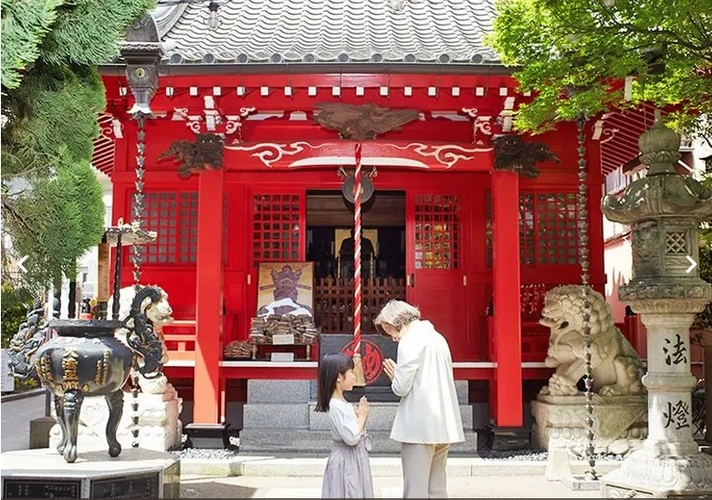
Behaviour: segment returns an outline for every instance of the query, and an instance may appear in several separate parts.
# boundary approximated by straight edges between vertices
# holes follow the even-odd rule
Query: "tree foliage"
[[[641,101],[650,101],[661,107],[675,105],[676,111],[670,115],[672,125],[685,132],[706,133],[697,117],[701,114],[712,112],[712,101],[708,98],[712,91],[712,0],[616,0],[614,7],[606,7],[602,0],[500,0],[497,4],[498,16],[488,42],[497,52],[505,65],[519,66],[514,75],[523,91],[532,91],[534,100],[520,107],[515,117],[515,128],[535,133],[550,129],[556,122],[572,120],[582,115],[592,116],[616,106],[632,105]],[[622,81],[633,76],[632,99],[625,102]]]
[[[99,241],[103,232],[104,208],[101,187],[91,166],[94,139],[99,133],[96,116],[106,107],[103,84],[97,70],[98,65],[116,58],[127,28],[154,6],[156,0],[2,0],[2,146],[0,151],[2,163],[2,204],[3,236],[10,236],[14,257],[29,256],[24,265],[29,271],[20,275],[30,289],[41,289],[53,281],[56,286],[63,275],[74,276],[76,260]]]

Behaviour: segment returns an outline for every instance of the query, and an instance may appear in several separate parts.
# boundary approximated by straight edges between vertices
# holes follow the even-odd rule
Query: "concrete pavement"
[[[182,459],[181,498],[320,498],[322,477],[326,461],[326,456],[270,455],[246,455],[240,454],[231,459],[223,460]],[[530,460],[489,460],[476,457],[450,457],[447,462],[449,496],[455,498],[593,498],[600,497],[600,491],[572,491],[562,483],[545,479],[546,462]],[[402,486],[400,457],[377,456],[370,459],[376,498],[402,498]],[[606,461],[598,463],[597,472],[602,475],[620,466],[620,461]],[[573,474],[582,474],[586,466],[579,460],[571,463]]]
[[[322,477],[259,477],[249,476],[213,477],[181,475],[181,498],[320,498]],[[593,498],[600,497],[600,491],[575,492],[557,482],[551,482],[540,476],[480,476],[476,477],[448,477],[448,495],[453,498]],[[395,477],[374,477],[374,487],[377,498],[402,498],[402,479]]]

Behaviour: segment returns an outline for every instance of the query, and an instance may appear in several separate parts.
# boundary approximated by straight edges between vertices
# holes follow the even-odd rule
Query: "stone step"
[[[332,447],[333,440],[329,431],[301,429],[243,429],[240,433],[240,453],[307,453],[328,454]],[[400,443],[390,440],[390,431],[371,431],[373,442],[373,448],[370,454],[400,454]],[[477,433],[473,431],[465,431],[465,442],[453,444],[451,454],[460,454],[475,455],[477,450]]]
[[[293,429],[308,429],[310,425],[310,408],[309,403],[303,402],[301,403],[246,403],[243,408],[243,429],[282,429],[286,430]]]
[[[314,401],[317,396],[317,380],[270,380],[252,379],[247,382],[248,387],[247,394],[247,403],[292,403]],[[466,404],[468,400],[469,386],[467,381],[455,381],[456,391],[460,404]],[[347,399],[359,400],[360,391],[357,387],[352,394],[347,394]],[[393,401],[398,399],[387,399],[379,398],[377,394],[371,393],[370,401]],[[390,387],[369,387],[375,392],[390,392]]]
[[[329,430],[328,417],[327,413],[315,412],[315,402],[309,403],[246,403],[243,408],[243,429],[294,429]],[[374,431],[390,431],[397,411],[398,403],[371,403],[371,409],[368,428]],[[464,430],[473,430],[473,407],[469,405],[460,405],[461,418]]]
[[[399,403],[370,403],[370,414],[368,422],[368,429],[374,431],[390,431],[393,425]],[[328,414],[315,412],[315,403],[309,403],[309,430],[329,430]],[[473,409],[471,405],[460,405],[460,410],[462,423],[465,430],[473,430]]]

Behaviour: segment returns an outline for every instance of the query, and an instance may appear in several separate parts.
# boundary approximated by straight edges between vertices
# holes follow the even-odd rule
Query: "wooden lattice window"
[[[300,225],[300,216],[304,203],[303,197],[299,194],[254,194],[253,199],[253,218],[252,233],[253,247],[252,256],[254,265],[260,262],[280,262],[299,261],[303,229]]]
[[[196,262],[197,254],[197,228],[198,192],[147,192],[144,197],[144,229],[157,232],[157,238],[155,242],[144,245],[143,255],[145,264],[192,264]]]
[[[534,216],[534,198],[532,194],[519,194],[519,228],[520,250],[520,262],[524,265],[534,265],[535,261],[535,239]],[[493,263],[493,218],[492,197],[490,191],[485,191],[485,208],[486,228],[485,226],[486,262],[487,266],[491,267]]]
[[[536,193],[537,205],[536,210],[537,232],[537,264],[548,265],[555,264],[562,265],[578,263],[578,242],[577,195],[573,193]]]
[[[535,222],[534,209],[534,195],[530,193],[521,193],[519,196],[519,228],[520,250],[520,261],[522,265],[535,265],[535,230],[534,226]]]
[[[461,238],[460,205],[457,195],[440,195],[418,194],[415,200],[415,269],[460,269],[461,250],[460,245]]]
[[[520,261],[522,265],[578,264],[577,202],[576,193],[542,193],[526,192],[519,195],[519,221]],[[491,192],[487,191],[485,195],[486,232],[485,237],[487,265],[491,267],[493,260],[492,253],[493,223]]]

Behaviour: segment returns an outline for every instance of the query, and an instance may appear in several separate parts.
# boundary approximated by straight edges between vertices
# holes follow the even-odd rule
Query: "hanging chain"
[[[145,208],[144,203],[145,195],[143,191],[144,185],[145,163],[145,123],[146,117],[141,111],[134,115],[137,121],[138,127],[137,138],[136,175],[132,226],[137,229],[142,229]],[[132,447],[138,448],[140,443],[139,438],[139,375],[135,357],[132,374]],[[142,245],[132,245],[133,255],[132,254],[134,289],[135,293],[139,292],[141,273],[141,265],[143,261]]]
[[[133,218],[132,223],[138,230],[143,229],[143,220],[145,208],[144,203],[145,195],[143,191],[144,185],[145,163],[145,115],[140,112],[135,115],[138,123],[137,144],[136,169],[135,168],[136,176],[133,209]],[[133,249],[132,262],[134,266],[133,272],[134,286],[135,290],[138,291],[141,277],[141,265],[143,261],[142,245],[134,245]]]
[[[585,453],[589,468],[585,474],[587,480],[597,480],[595,452],[594,442],[595,438],[593,408],[593,381],[591,359],[591,304],[589,296],[590,289],[589,284],[588,215],[587,205],[588,201],[586,180],[587,176],[586,167],[587,167],[584,129],[586,122],[586,118],[582,116],[577,120],[578,140],[578,173],[579,185],[577,214],[578,222],[578,249],[581,273],[583,296],[583,324],[585,371],[584,381],[585,385],[587,437],[587,443]]]

